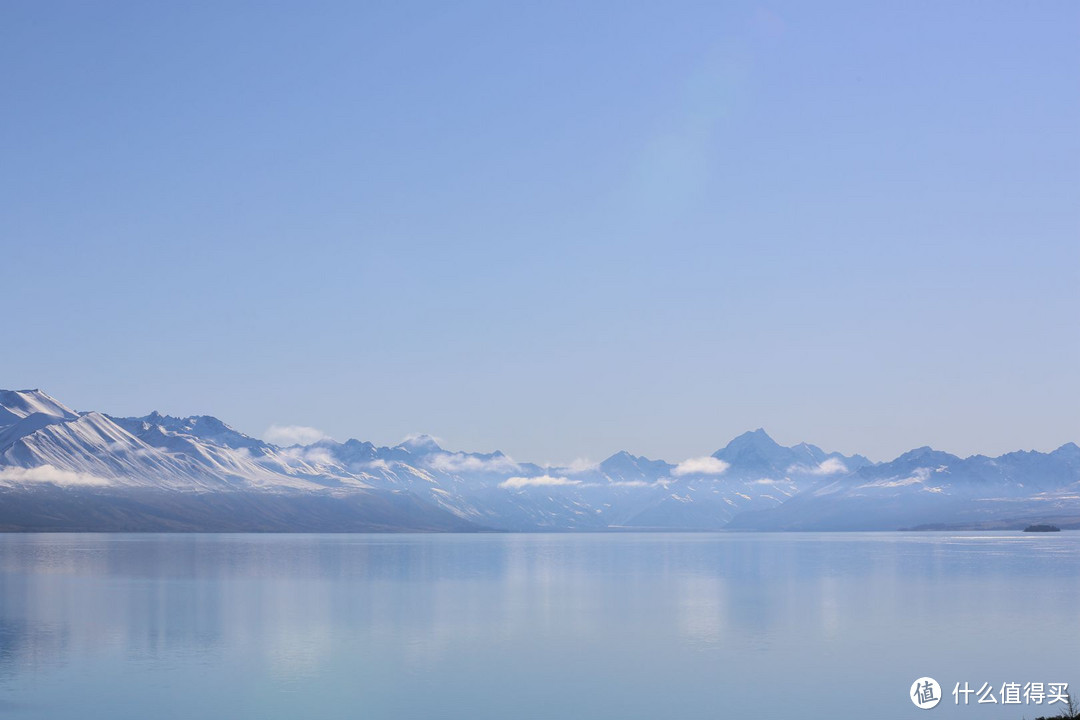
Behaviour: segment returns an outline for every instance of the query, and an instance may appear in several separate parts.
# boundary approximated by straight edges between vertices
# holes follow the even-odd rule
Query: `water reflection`
[[[165,717],[345,717],[362,707],[366,717],[659,717],[716,717],[717,706],[752,715],[772,703],[779,683],[786,695],[804,695],[805,717],[839,717],[827,691],[842,689],[856,706],[874,707],[877,717],[909,717],[904,691],[914,676],[937,672],[943,679],[1075,680],[1071,651],[1080,638],[1080,536],[1066,533],[1029,539],[1006,534],[285,536],[157,535],[0,535],[0,710],[10,717]]]

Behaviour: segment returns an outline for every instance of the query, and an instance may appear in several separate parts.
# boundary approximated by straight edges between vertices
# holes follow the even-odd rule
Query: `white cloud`
[[[512,459],[504,455],[488,458],[484,458],[461,453],[440,453],[427,458],[427,464],[437,471],[449,473],[472,472],[511,472],[516,471],[520,468]]]
[[[640,480],[629,480],[594,482],[573,481],[573,484],[583,488],[601,488],[624,487],[640,488],[643,487],[667,487],[667,483],[662,479],[651,482]]]
[[[830,475],[840,473],[845,473],[849,470],[844,463],[838,458],[828,458],[821,463],[814,469],[810,472],[817,475]]]
[[[530,477],[512,477],[501,483],[498,487],[516,489],[531,486],[571,486],[580,484],[581,480],[571,480],[565,477],[555,477],[548,475]]]
[[[573,474],[585,472],[593,470],[598,467],[598,463],[587,458],[578,458],[573,460],[567,465],[560,468],[564,471]]]
[[[50,465],[43,465],[33,468],[26,468],[12,467],[0,469],[0,483],[43,483],[64,486],[105,486],[111,484],[110,480],[85,473],[69,471],[56,468]]]
[[[802,464],[791,465],[787,470],[788,473],[802,473],[825,476],[841,473],[847,473],[848,469],[841,459],[837,458],[828,458],[816,466],[810,466]]]
[[[303,426],[288,426],[272,425],[263,433],[263,439],[267,442],[281,446],[308,445],[330,437],[316,428]]]
[[[289,447],[280,451],[280,457],[284,458],[289,464],[301,463],[312,465],[336,465],[338,464],[330,451],[324,447]]]
[[[337,464],[331,452],[326,447],[319,447],[317,448],[311,448],[305,451],[304,456],[305,462],[318,465],[328,465]]]
[[[688,459],[681,462],[672,470],[672,475],[676,476],[695,475],[718,475],[723,473],[730,467],[729,463],[710,456],[701,457]]]
[[[407,447],[419,449],[437,449],[444,441],[442,438],[424,433],[413,433],[405,436],[400,444]]]

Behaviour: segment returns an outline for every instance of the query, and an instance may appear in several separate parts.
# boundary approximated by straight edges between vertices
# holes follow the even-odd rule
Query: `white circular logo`
[[[921,677],[912,684],[909,696],[916,707],[923,709],[931,709],[938,705],[941,699],[941,689],[939,683],[931,677]]]

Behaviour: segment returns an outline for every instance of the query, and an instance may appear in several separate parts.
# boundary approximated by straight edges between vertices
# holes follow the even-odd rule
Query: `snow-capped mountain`
[[[143,418],[112,418],[96,412],[78,413],[38,390],[0,392],[0,529],[119,530],[305,530],[476,529],[475,525],[407,494],[376,489],[303,448],[279,448],[247,436],[210,417],[174,418],[153,413]]]
[[[874,464],[860,455],[844,456],[804,443],[789,447],[779,445],[762,428],[739,436],[714,453],[673,463],[620,451],[593,467],[563,467],[516,461],[500,452],[478,453],[446,450],[432,437],[419,434],[389,448],[354,439],[281,447],[247,435],[210,416],[174,417],[156,412],[140,417],[114,417],[95,412],[77,412],[39,390],[0,392],[0,528],[237,530],[494,529],[498,530],[717,529],[892,529],[917,525],[998,522],[1034,517],[1080,517],[1080,449],[1072,442],[1051,453],[1017,452],[997,457],[960,457],[922,447],[886,463]]]
[[[927,447],[912,450],[889,462],[863,466],[853,472],[824,479],[781,506],[769,511],[743,515],[733,521],[732,526],[761,529],[870,529],[937,526],[1020,524],[1023,519],[1064,518],[1080,517],[1080,447],[1070,442],[1050,453],[1014,452],[995,458],[979,455],[963,458]]]

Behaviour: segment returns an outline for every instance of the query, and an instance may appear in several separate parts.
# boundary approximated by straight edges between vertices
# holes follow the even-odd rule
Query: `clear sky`
[[[523,461],[599,460],[619,448],[672,460],[713,451],[738,433],[761,425],[784,444],[802,440],[883,460],[924,443],[962,454],[1053,448],[1080,435],[1080,2],[540,2],[68,3],[13,0],[0,5],[0,270],[4,299],[0,388],[40,387],[75,407],[121,414],[213,414],[256,436],[275,424],[313,426],[335,437],[392,443],[409,433],[430,432],[455,449],[502,450]]]

